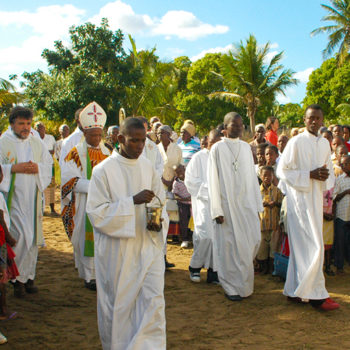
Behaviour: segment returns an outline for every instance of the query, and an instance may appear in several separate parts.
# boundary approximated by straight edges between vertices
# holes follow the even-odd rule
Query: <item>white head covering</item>
[[[106,114],[102,108],[103,107],[99,106],[96,102],[92,102],[86,106],[81,112],[79,116],[79,120],[83,130],[94,128],[99,128],[103,129],[106,122]]]
[[[255,127],[255,132],[257,132],[259,128],[262,128],[260,127],[264,128],[265,131],[265,125],[261,123],[262,124],[257,124]]]
[[[108,127],[107,134],[108,135],[112,135],[114,129],[118,129],[119,131],[119,127],[116,125],[115,125]]]

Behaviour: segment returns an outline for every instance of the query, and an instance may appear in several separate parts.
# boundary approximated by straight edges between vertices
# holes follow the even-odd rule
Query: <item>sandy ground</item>
[[[206,273],[202,273],[202,282],[195,284],[190,282],[187,271],[192,249],[184,250],[177,245],[168,244],[168,260],[177,264],[173,270],[166,272],[165,296],[166,300],[167,334],[167,349],[215,350],[221,349],[350,349],[350,299],[349,294],[350,268],[344,276],[327,278],[327,285],[332,297],[341,303],[341,309],[328,313],[320,312],[307,305],[298,305],[288,302],[282,294],[283,283],[277,279],[269,276],[257,276],[255,282],[255,294],[241,303],[233,303],[224,298],[223,292],[220,286],[207,285],[205,281]],[[96,294],[84,288],[74,269],[72,247],[65,234],[60,218],[44,217],[44,228],[47,248],[40,248],[36,279],[40,292],[36,295],[28,295],[22,300],[15,299],[12,294],[12,287],[8,286],[8,304],[11,309],[18,311],[19,316],[16,320],[0,321],[0,329],[8,338],[8,343],[0,349],[101,349],[96,320]]]

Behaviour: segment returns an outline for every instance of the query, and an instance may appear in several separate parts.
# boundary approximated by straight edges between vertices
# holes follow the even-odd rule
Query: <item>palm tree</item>
[[[251,34],[245,44],[242,41],[231,51],[227,55],[223,55],[220,68],[221,74],[215,73],[223,79],[225,91],[211,93],[208,97],[214,97],[230,99],[241,104],[247,108],[247,114],[249,118],[251,131],[254,132],[255,124],[255,115],[260,105],[267,101],[273,101],[277,93],[285,94],[285,88],[293,84],[297,84],[297,80],[292,77],[294,72],[288,69],[284,70],[282,65],[279,63],[283,56],[283,52],[274,55],[271,60],[267,59],[270,48],[270,42],[262,47],[258,45],[255,37]]]
[[[156,49],[137,51],[135,43],[132,37],[129,34],[129,39],[132,46],[130,56],[134,69],[139,71],[140,77],[136,83],[127,87],[126,88],[126,103],[131,115],[151,115],[163,109],[168,110],[169,98],[171,99],[171,91],[175,89],[175,83],[173,82],[175,73],[174,67],[171,63],[161,62],[155,54]]]
[[[8,81],[2,78],[0,78],[0,107],[11,105],[17,103],[21,100],[22,95],[20,93],[16,92],[14,85],[12,84]]]
[[[350,0],[330,0],[332,6],[327,5],[323,4],[321,6],[329,13],[321,19],[324,21],[330,21],[335,24],[321,27],[316,29],[311,32],[311,36],[321,33],[329,33],[328,39],[328,43],[326,47],[323,51],[323,55],[325,59],[329,57],[336,48],[339,47],[337,57],[340,66],[344,61],[348,55],[350,47]]]

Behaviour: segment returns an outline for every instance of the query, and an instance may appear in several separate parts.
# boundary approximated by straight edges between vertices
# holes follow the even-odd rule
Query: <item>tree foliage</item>
[[[268,61],[268,54],[270,50],[270,44],[268,43],[262,47],[258,45],[256,38],[251,34],[245,43],[241,42],[228,54],[222,56],[220,71],[217,75],[223,79],[224,91],[218,91],[210,94],[211,97],[217,97],[236,101],[241,105],[246,107],[248,116],[250,123],[250,128],[253,133],[255,125],[255,116],[259,107],[269,102],[273,101],[277,93],[284,94],[285,88],[298,82],[293,77],[293,71],[284,68],[280,62],[283,56],[283,52],[276,54]]]
[[[324,61],[320,68],[313,71],[310,76],[306,91],[306,96],[303,101],[304,108],[308,105],[315,103],[319,104],[323,108],[326,120],[330,123],[341,122],[346,122],[347,118],[341,114],[341,108],[337,109],[338,105],[348,102],[346,96],[350,94],[350,62],[345,62],[342,66],[338,66],[336,58],[331,58],[331,59]]]
[[[70,28],[71,48],[64,47],[61,41],[55,41],[55,51],[45,49],[42,55],[47,61],[50,70],[48,74],[39,71],[32,73],[24,73],[26,92],[29,101],[33,108],[39,110],[49,119],[73,118],[75,110],[94,100],[102,106],[110,118],[110,123],[115,123],[119,109],[125,99],[125,87],[129,85],[132,78],[130,71],[132,67],[122,47],[123,35],[120,30],[113,32],[109,29],[107,21],[103,20],[100,28],[90,23]]]
[[[99,103],[105,110],[108,117],[107,124],[114,124],[118,122],[118,114],[120,107],[124,107],[128,115],[143,115],[148,118],[154,115],[159,116],[163,122],[179,129],[185,119],[194,119],[200,132],[205,132],[222,122],[225,113],[234,110],[240,113],[246,123],[250,121],[252,128],[256,119],[263,121],[272,113],[275,94],[283,91],[286,86],[295,83],[290,70],[285,70],[279,62],[283,53],[274,56],[270,62],[266,62],[270,44],[260,48],[252,35],[244,45],[242,41],[230,55],[220,54],[209,54],[193,63],[187,56],[178,57],[172,62],[161,61],[156,53],[156,48],[138,51],[134,40],[129,36],[131,49],[127,54],[123,48],[124,35],[120,30],[114,32],[109,29],[107,20],[103,19],[100,27],[90,23],[70,28],[70,45],[66,46],[60,41],[56,41],[53,50],[45,49],[42,54],[49,66],[49,72],[36,71],[31,73],[25,72],[23,76],[26,96],[30,104],[40,115],[50,120],[72,120],[76,110],[92,101]],[[211,96],[224,96],[224,99],[215,99]]]
[[[186,89],[184,89],[178,94],[176,104],[178,109],[182,111],[182,117],[178,121],[178,128],[185,119],[192,119],[199,127],[200,131],[205,132],[223,122],[223,118],[226,113],[235,110],[242,113],[242,109],[237,107],[232,101],[225,101],[217,99],[210,99],[208,95],[224,88],[222,79],[211,72],[220,70],[221,54],[207,54],[202,58],[192,63],[188,70]]]
[[[338,48],[337,57],[338,63],[341,65],[348,56],[350,47],[350,0],[330,0],[332,6],[323,4],[321,6],[329,13],[321,19],[324,21],[329,21],[333,23],[327,26],[323,26],[312,31],[310,35],[315,35],[321,33],[328,33],[328,43],[326,47],[323,51],[323,55],[325,59],[330,57],[333,52]]]

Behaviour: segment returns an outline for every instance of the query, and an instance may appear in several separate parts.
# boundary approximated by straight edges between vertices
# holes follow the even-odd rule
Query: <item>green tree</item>
[[[303,125],[303,110],[300,104],[294,103],[288,103],[286,104],[276,105],[274,109],[274,115],[278,117],[281,125],[284,127],[290,128],[294,127],[298,127]]]
[[[21,94],[17,92],[15,86],[10,82],[2,78],[0,78],[0,108],[4,108],[6,106],[10,105],[15,104],[21,101],[23,98]]]
[[[332,58],[322,63],[321,67],[313,71],[310,75],[306,90],[306,95],[303,101],[303,105],[304,109],[308,105],[315,103],[319,104],[322,108],[324,112],[326,120],[327,120],[331,123],[346,121],[346,119],[342,118],[341,107],[338,109],[337,107],[342,104],[348,102],[347,97],[350,93],[350,62],[344,62],[343,66],[338,66],[336,58]]]
[[[176,107],[182,112],[181,116],[177,121],[176,127],[179,128],[185,119],[192,119],[196,124],[199,132],[203,133],[223,122],[222,121],[225,114],[230,111],[234,110],[241,111],[232,101],[228,101],[216,99],[210,99],[209,94],[224,88],[222,79],[211,72],[220,70],[221,54],[207,54],[202,58],[192,63],[188,70],[186,89],[182,89],[178,94],[176,98]]]
[[[224,90],[215,92],[210,94],[211,97],[225,98],[237,102],[246,108],[250,124],[251,133],[255,127],[255,116],[260,106],[275,100],[276,93],[280,93],[284,95],[286,87],[297,83],[297,80],[293,78],[293,71],[289,69],[285,69],[280,62],[283,56],[283,51],[268,60],[268,55],[270,48],[270,44],[268,43],[262,47],[258,45],[255,37],[251,34],[244,45],[242,41],[228,54],[222,56],[220,71],[216,74],[222,78],[224,85]]]
[[[337,58],[341,66],[348,55],[350,46],[350,0],[330,0],[332,6],[323,4],[320,5],[329,13],[321,19],[324,21],[329,21],[334,23],[327,26],[323,26],[312,31],[311,36],[321,33],[329,33],[328,38],[328,43],[326,47],[323,51],[323,55],[325,59],[330,57],[333,52],[338,48]]]
[[[171,112],[171,104],[173,97],[173,92],[177,87],[175,76],[176,72],[172,63],[161,62],[155,53],[156,49],[137,51],[135,42],[130,35],[129,38],[132,45],[132,50],[130,54],[130,59],[134,69],[137,73],[135,81],[131,85],[126,88],[126,104],[125,106],[131,115],[140,115],[151,116],[157,114],[163,114],[164,117]]]
[[[39,71],[32,73],[24,73],[26,92],[29,101],[33,108],[42,112],[46,118],[59,120],[64,117],[73,118],[75,110],[94,100],[104,108],[109,118],[108,123],[116,123],[119,109],[124,103],[126,98],[125,89],[133,79],[134,72],[131,63],[123,49],[123,33],[119,30],[114,32],[109,29],[107,20],[103,19],[100,27],[90,23],[70,28],[71,49],[66,47],[60,41],[56,41],[54,50],[45,49],[42,55],[47,61],[49,68],[48,74]]]

